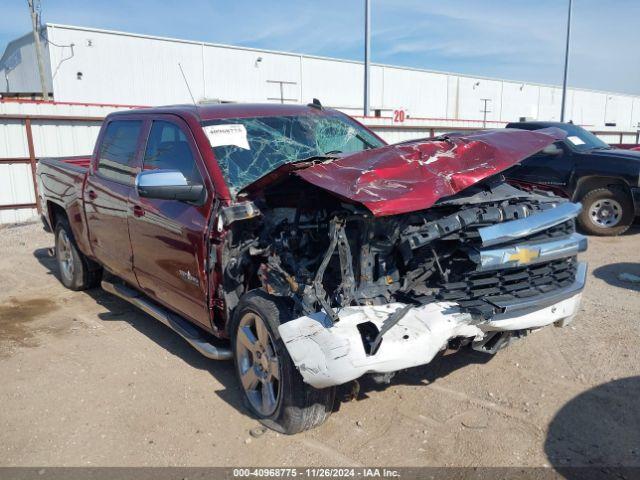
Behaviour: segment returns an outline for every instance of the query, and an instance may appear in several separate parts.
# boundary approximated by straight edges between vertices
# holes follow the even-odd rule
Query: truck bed
[[[37,175],[39,193],[39,200],[44,213],[54,203],[65,209],[72,208],[79,208],[81,204],[83,184],[90,165],[91,156],[76,156],[72,157],[44,158],[38,160]]]
[[[89,168],[91,160],[91,155],[87,155],[85,156],[59,157],[50,157],[42,158],[38,160],[39,164],[46,165],[52,167],[59,167],[65,169],[69,167],[73,168],[76,167],[84,172]]]

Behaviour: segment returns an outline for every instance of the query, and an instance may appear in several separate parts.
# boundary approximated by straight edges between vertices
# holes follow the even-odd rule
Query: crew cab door
[[[555,153],[540,152],[522,161],[521,164],[509,170],[506,174],[507,177],[520,181],[540,185],[545,185],[563,189],[569,184],[574,166],[574,161],[572,151],[562,142],[557,142],[552,145],[556,149]]]
[[[136,283],[133,273],[132,254],[128,226],[128,203],[138,169],[137,164],[142,143],[144,120],[128,117],[122,120],[116,119],[112,120],[106,125],[98,142],[94,163],[89,172],[83,193],[90,246],[95,257],[109,270],[123,279]]]
[[[129,219],[129,229],[133,253],[133,266],[139,285],[146,293],[159,302],[206,327],[211,328],[207,298],[208,281],[205,271],[207,248],[208,219],[211,212],[213,194],[210,182],[205,182],[206,174],[198,149],[188,126],[178,117],[171,115],[154,116],[142,157],[142,170],[178,170],[193,184],[204,184],[207,191],[200,202],[191,202],[141,197],[134,188],[131,197]]]

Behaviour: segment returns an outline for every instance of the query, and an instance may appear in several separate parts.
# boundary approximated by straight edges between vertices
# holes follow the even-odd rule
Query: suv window
[[[134,184],[135,168],[133,167],[138,139],[142,125],[142,121],[126,120],[122,121],[113,121],[108,124],[100,149],[98,157],[98,169],[99,174],[109,179],[126,184]]]
[[[176,125],[172,123],[164,121],[154,121],[149,136],[146,148],[143,165],[144,170],[166,169],[171,170],[177,170],[183,173],[189,184],[201,184],[202,180],[198,170],[196,164],[191,148],[183,131]]]

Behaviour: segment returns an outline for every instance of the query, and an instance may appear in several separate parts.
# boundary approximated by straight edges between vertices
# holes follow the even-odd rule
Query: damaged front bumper
[[[480,344],[497,332],[518,332],[538,329],[551,324],[563,326],[569,323],[578,312],[586,277],[586,264],[579,262],[574,283],[563,291],[557,291],[543,299],[538,297],[535,302],[504,306],[501,312],[487,319],[463,311],[453,302],[436,302],[409,309],[397,323],[386,332],[378,349],[372,354],[368,351],[367,342],[362,339],[368,331],[380,331],[392,312],[407,306],[401,302],[380,306],[345,307],[337,312],[339,321],[334,324],[324,311],[301,317],[281,325],[279,332],[294,363],[299,370],[305,382],[317,388],[322,388],[346,383],[368,373],[388,373],[429,363],[454,338],[470,338],[474,344]]]

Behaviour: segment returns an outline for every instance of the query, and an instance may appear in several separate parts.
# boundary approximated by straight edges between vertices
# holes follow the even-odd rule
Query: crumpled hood
[[[507,169],[556,141],[564,138],[565,133],[558,129],[550,128],[533,131],[502,129],[473,132],[466,134],[452,134],[432,140],[420,140],[368,150],[296,171],[295,174],[312,184],[342,197],[365,205],[376,216],[400,214],[429,208],[441,198],[453,195],[484,179]]]

